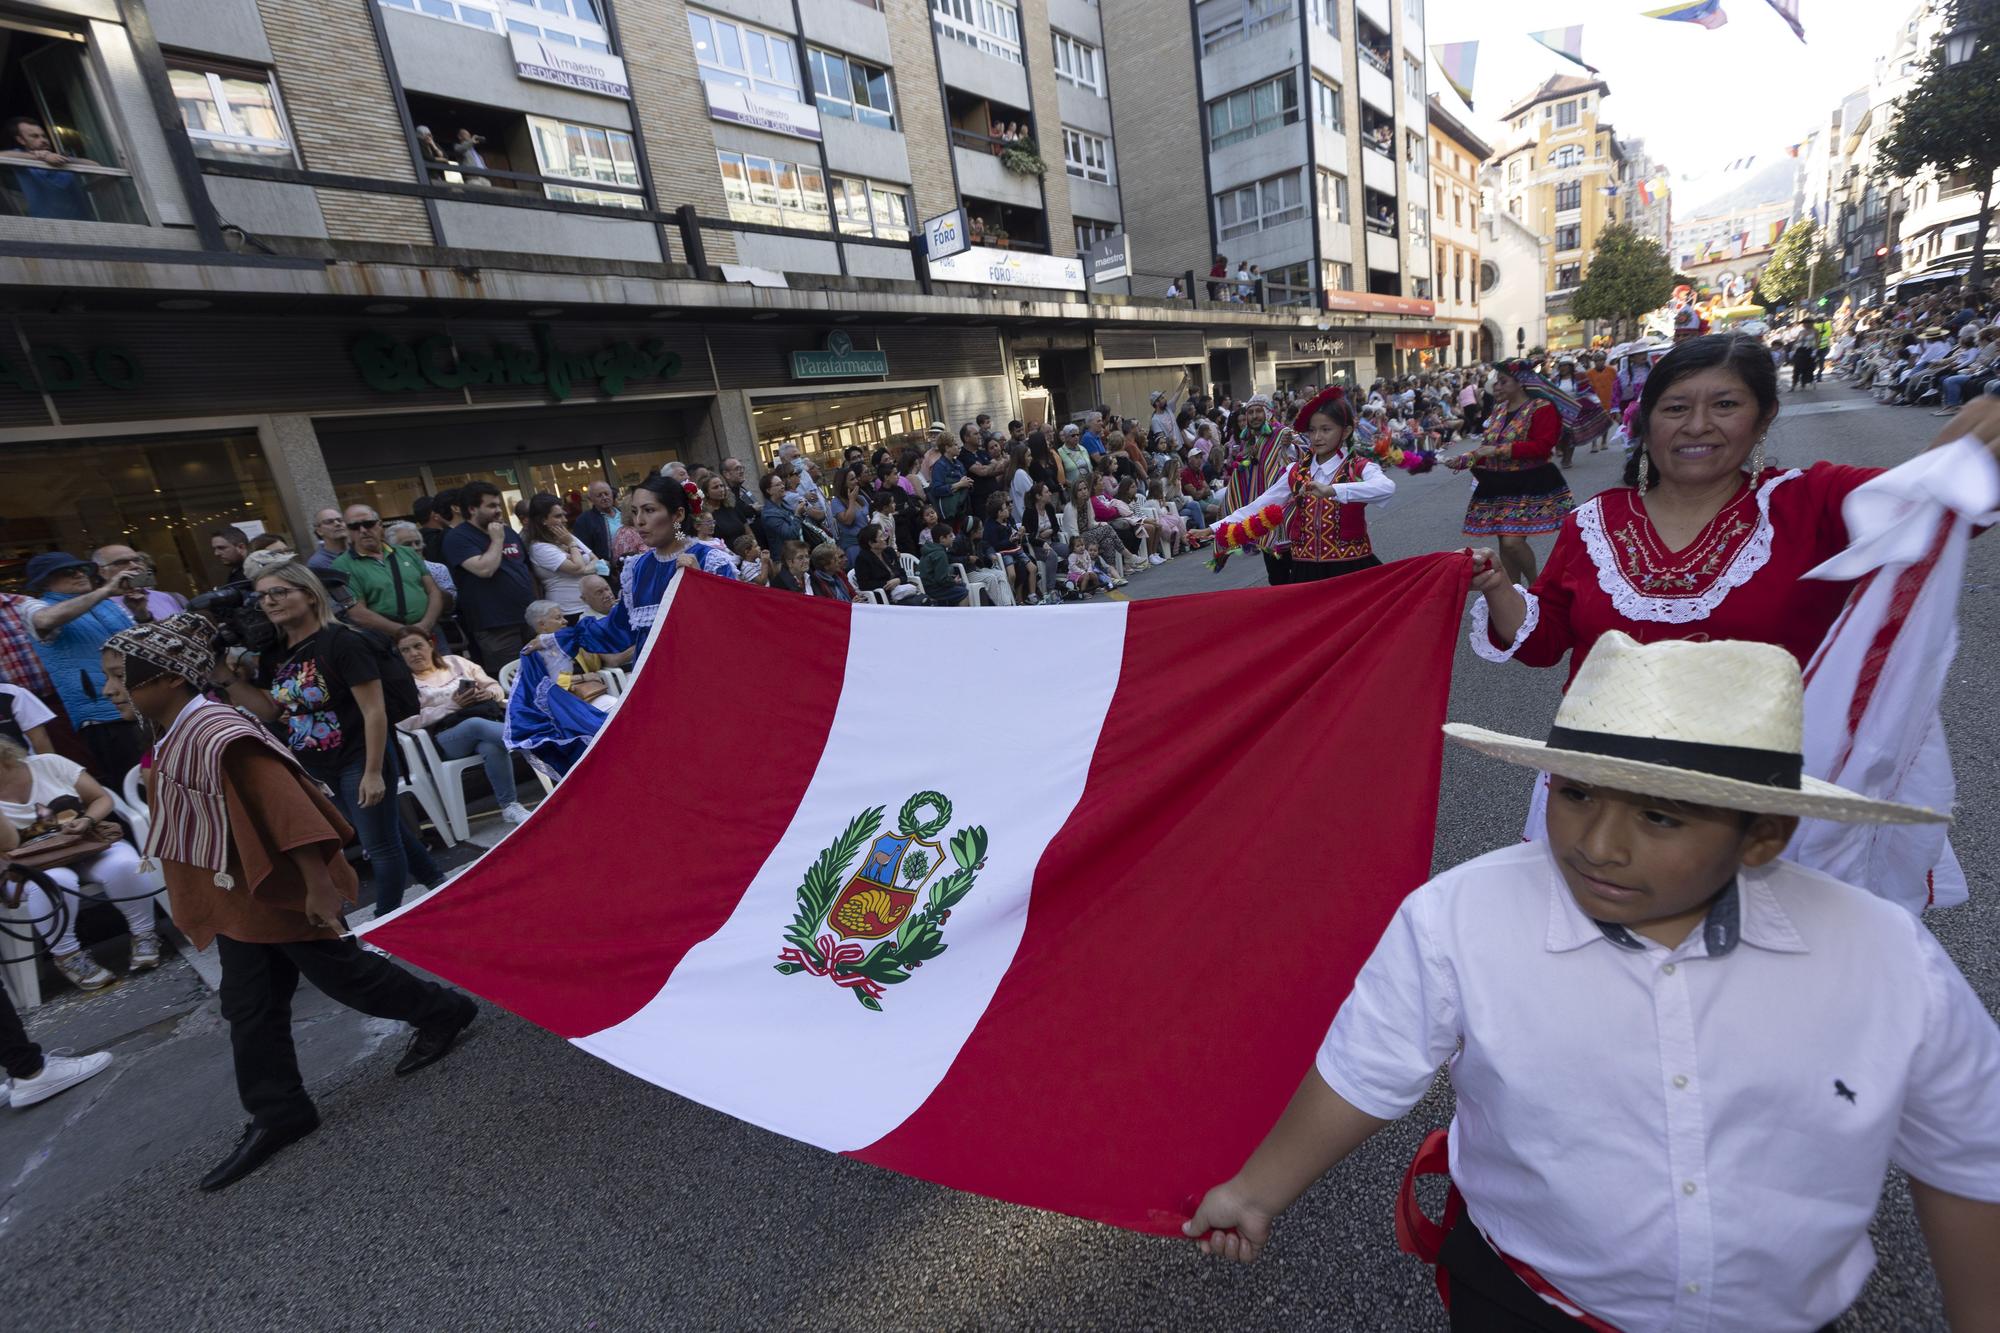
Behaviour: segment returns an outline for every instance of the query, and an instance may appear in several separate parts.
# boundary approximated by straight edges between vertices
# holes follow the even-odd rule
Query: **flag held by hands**
[[[1279,1116],[1394,907],[1430,873],[1445,704],[1470,562],[1459,552],[1403,561],[1333,581],[1208,595],[1019,612],[885,607],[788,596],[692,572],[677,578],[628,694],[580,761],[532,817],[443,890],[366,929],[369,941],[536,1022],[634,1075],[781,1134],[948,1186],[1158,1234],[1175,1234],[1189,1200],[1234,1171]],[[757,731],[754,772],[695,760],[688,744],[696,709],[741,700]]]

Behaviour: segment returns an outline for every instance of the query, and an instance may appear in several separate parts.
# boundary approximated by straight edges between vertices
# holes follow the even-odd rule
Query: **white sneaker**
[[[73,1057],[50,1054],[45,1056],[42,1070],[33,1078],[13,1078],[8,1100],[13,1108],[20,1109],[48,1099],[102,1072],[113,1061],[110,1052],[99,1052],[87,1056]]]
[[[1166,563],[1166,559],[1160,554],[1156,552],[1149,555],[1149,562],[1153,565],[1162,565]]]
[[[504,822],[514,826],[520,824],[528,819],[531,812],[517,801],[503,806],[499,812],[500,816]]]

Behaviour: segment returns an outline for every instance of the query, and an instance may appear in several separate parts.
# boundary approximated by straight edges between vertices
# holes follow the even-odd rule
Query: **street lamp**
[[[1945,36],[1946,66],[1955,67],[1970,62],[1976,53],[1981,29],[1967,21],[1962,21]]]

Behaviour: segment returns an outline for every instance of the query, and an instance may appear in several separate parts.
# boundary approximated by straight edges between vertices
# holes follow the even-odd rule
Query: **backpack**
[[[375,661],[379,673],[386,716],[391,726],[418,714],[421,706],[412,672],[386,636],[377,631],[341,622],[345,630],[360,636]]]

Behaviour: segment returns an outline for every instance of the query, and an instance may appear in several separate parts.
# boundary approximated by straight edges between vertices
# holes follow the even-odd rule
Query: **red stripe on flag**
[[[1931,572],[1941,558],[1955,525],[1956,516],[1948,513],[1941,517],[1936,535],[1923,558],[1899,572],[1891,592],[1890,605],[1864,657],[1849,707],[1843,744],[1828,772],[1829,779],[1837,779],[1846,767],[1861,725],[1873,700],[1889,656]]]
[[[1450,672],[1471,568],[1464,554],[1440,554],[1310,585],[1133,603],[1120,677],[1081,800],[1038,864],[1023,937],[1010,970],[945,1078],[910,1119],[855,1157],[963,1189],[1156,1233],[1174,1233],[1201,1191],[1233,1174],[1289,1101],[1354,978],[1403,896],[1429,878]]]
[[[671,611],[662,619],[644,671],[585,757],[520,831],[489,851],[479,865],[477,894],[446,892],[416,910],[369,933],[369,941],[417,965],[447,971],[454,982],[568,1038],[582,1036],[623,1021],[653,999],[688,949],[721,927],[791,820],[819,762],[843,684],[851,607],[833,599],[799,598],[684,570]],[[705,724],[700,708],[754,698],[757,732],[778,742],[756,749],[748,776],[727,764],[696,762]],[[717,643],[759,642],[780,648],[749,660],[715,651]],[[669,882],[709,887],[702,893],[663,893]],[[564,826],[584,832],[572,841],[558,836]]]

